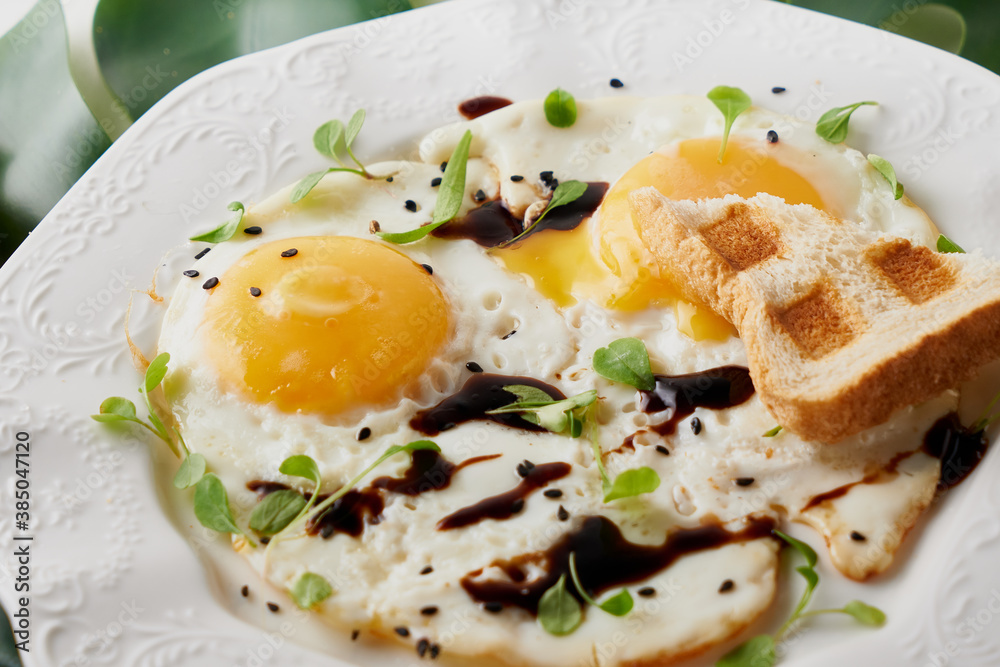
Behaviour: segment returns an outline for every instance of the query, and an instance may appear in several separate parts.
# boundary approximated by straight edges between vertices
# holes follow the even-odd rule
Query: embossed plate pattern
[[[30,433],[32,497],[31,652],[24,655],[26,665],[401,665],[414,663],[414,654],[343,641],[289,610],[290,602],[255,582],[248,601],[237,590],[253,576],[213,535],[194,527],[188,509],[166,507],[154,477],[148,443],[102,430],[87,418],[104,396],[129,393],[137,382],[124,342],[123,321],[131,289],[144,289],[164,251],[222,218],[229,200],[255,201],[325,163],[311,146],[311,132],[321,122],[365,106],[370,120],[356,147],[366,157],[413,151],[420,133],[457,118],[457,101],[490,92],[517,99],[538,98],[559,85],[583,98],[619,94],[704,93],[716,84],[739,85],[760,104],[813,121],[826,109],[864,99],[877,99],[881,106],[852,120],[851,145],[890,158],[913,199],[955,240],[999,255],[1000,231],[993,214],[1000,209],[1000,78],[944,52],[867,28],[776,3],[744,0],[471,0],[451,2],[327,33],[221,65],[181,86],[135,124],[63,199],[0,272],[0,454],[4,499],[0,507],[0,599],[9,610],[15,607],[12,498],[14,433]],[[825,618],[782,647],[784,665],[899,664],[1000,665],[1000,489],[1000,457],[992,452],[971,480],[940,502],[891,575],[864,586],[845,582],[826,564],[818,605],[860,597],[886,608],[891,623],[876,633]],[[140,337],[149,340],[156,327],[138,316]],[[267,613],[264,598],[283,602],[282,614]],[[220,566],[200,560],[205,549],[219,552]],[[620,93],[607,87],[612,76],[627,83]],[[782,96],[769,93],[776,84],[789,89]]]

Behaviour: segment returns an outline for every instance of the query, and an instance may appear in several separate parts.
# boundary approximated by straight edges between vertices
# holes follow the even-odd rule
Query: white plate
[[[0,272],[0,473],[5,494],[0,513],[0,599],[9,612],[16,607],[13,510],[15,432],[26,431],[31,437],[31,652],[23,655],[26,665],[266,665],[412,664],[412,651],[379,650],[316,630],[278,592],[267,592],[237,558],[214,568],[198,560],[203,548],[218,549],[222,541],[188,527],[190,513],[163,510],[146,443],[115,438],[88,419],[104,396],[131,394],[137,382],[124,342],[122,325],[130,288],[143,288],[164,251],[222,218],[229,200],[257,201],[325,162],[312,148],[311,133],[322,121],[365,107],[369,121],[356,149],[368,157],[413,151],[420,133],[457,118],[456,103],[477,94],[494,93],[517,99],[539,98],[558,85],[584,98],[615,94],[607,80],[620,76],[630,94],[704,93],[717,84],[739,85],[761,105],[813,121],[827,108],[870,98],[882,103],[877,110],[857,114],[851,125],[851,145],[890,158],[911,196],[958,242],[1000,255],[1000,156],[1000,78],[966,61],[890,34],[776,3],[720,0],[470,0],[452,2],[344,28],[220,65],[179,87],[135,124],[62,200]],[[860,629],[834,619],[819,620],[782,648],[783,665],[899,664],[1000,665],[1000,489],[1000,456],[993,451],[972,479],[943,499],[924,528],[912,536],[894,572],[864,586],[847,582],[824,563],[818,605],[859,597],[885,608],[891,620],[881,631]],[[264,611],[265,598],[284,602],[280,615]],[[255,596],[246,602],[237,590],[249,582]],[[782,96],[770,93],[771,86],[788,87]]]

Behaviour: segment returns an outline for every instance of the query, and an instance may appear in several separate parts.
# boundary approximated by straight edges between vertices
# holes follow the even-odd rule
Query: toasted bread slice
[[[924,401],[972,376],[979,366],[1000,356],[1000,266],[976,254],[941,254],[898,237],[863,231],[850,222],[838,220],[808,205],[786,205],[782,199],[761,193],[747,200],[734,195],[701,201],[672,201],[649,187],[634,191],[629,197],[638,231],[666,276],[672,277],[683,294],[720,314],[738,329],[746,347],[751,375],[761,400],[781,424],[802,437],[832,443],[888,420],[897,409]]]

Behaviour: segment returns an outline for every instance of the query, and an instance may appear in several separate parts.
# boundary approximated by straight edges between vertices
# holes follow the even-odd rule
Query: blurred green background
[[[0,39],[0,263],[5,261],[30,231],[129,124],[185,79],[220,62],[325,30],[402,11],[441,0],[172,0],[168,3],[131,0],[101,0],[88,24],[68,26],[57,0],[40,0],[22,21]],[[802,0],[794,4],[896,32],[958,54],[1000,73],[1000,7],[996,1],[950,0],[940,3],[922,3],[915,0]],[[92,42],[99,77],[82,75],[79,56],[74,51],[70,68],[70,37],[81,34]],[[20,666],[5,618],[0,612],[0,667]]]

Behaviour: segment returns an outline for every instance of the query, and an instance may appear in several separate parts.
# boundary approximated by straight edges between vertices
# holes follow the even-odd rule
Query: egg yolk
[[[427,368],[449,333],[448,302],[426,270],[399,252],[374,241],[339,236],[298,238],[273,242],[254,249],[226,271],[210,294],[202,332],[207,354],[225,388],[257,403],[272,403],[284,412],[304,412],[331,416],[360,407],[382,406],[395,400]],[[251,288],[260,289],[259,296],[253,296]]]
[[[661,275],[649,251],[643,246],[629,207],[628,196],[635,189],[652,186],[665,196],[677,200],[721,197],[729,193],[751,198],[761,191],[782,198],[790,204],[804,203],[832,213],[812,183],[778,158],[795,150],[792,146],[774,146],[730,136],[723,162],[718,163],[719,136],[686,140],[664,151],[651,154],[630,168],[609,190],[595,217],[573,230],[535,234],[519,244],[498,253],[508,269],[530,276],[536,289],[561,306],[572,305],[579,298],[588,298],[617,310],[638,310],[653,306],[674,306],[681,331],[696,339],[726,339],[735,332],[731,325],[706,309],[681,300],[669,275]],[[599,254],[592,251],[595,233],[598,238]]]

